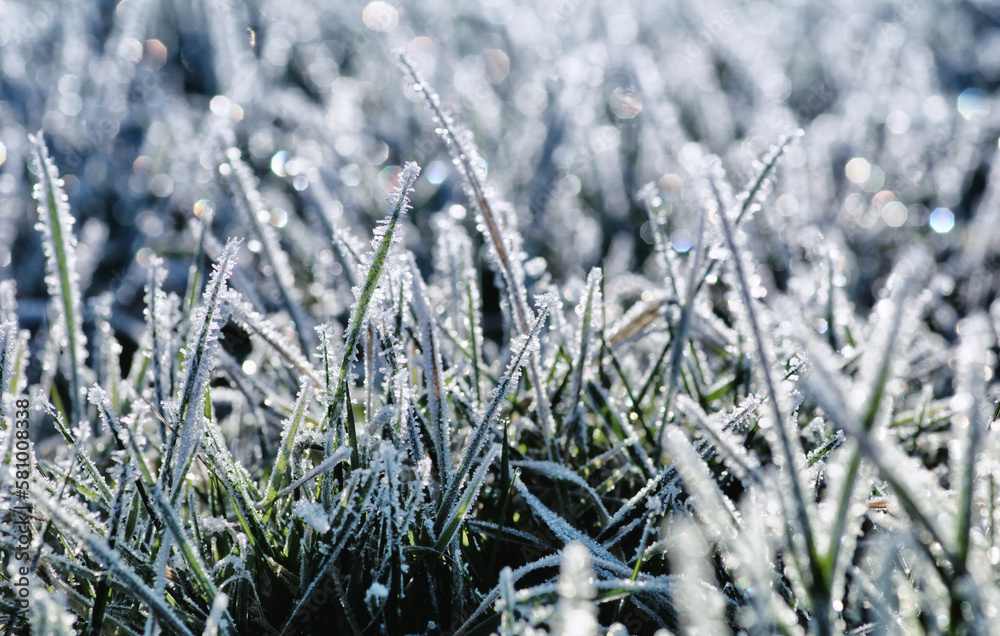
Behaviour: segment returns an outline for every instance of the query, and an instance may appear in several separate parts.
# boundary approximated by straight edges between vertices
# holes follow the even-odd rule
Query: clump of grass
[[[143,245],[117,283],[115,301],[79,283],[92,277],[94,224],[76,224],[65,194],[100,172],[91,166],[65,185],[40,133],[30,139],[33,180],[48,299],[36,325],[26,289],[0,282],[0,486],[9,491],[30,472],[30,550],[17,550],[24,525],[0,519],[4,565],[29,568],[31,612],[17,618],[14,585],[0,585],[1,627],[9,633],[100,634],[566,634],[992,632],[1000,604],[996,433],[991,426],[998,309],[986,312],[968,260],[947,261],[946,233],[920,234],[911,249],[885,249],[894,266],[870,281],[871,308],[858,290],[868,270],[848,257],[865,235],[849,224],[802,221],[793,213],[808,203],[857,217],[863,191],[887,226],[899,227],[897,200],[868,181],[892,167],[864,161],[869,176],[834,206],[812,191],[830,187],[813,167],[830,114],[802,135],[777,125],[744,140],[728,139],[725,122],[656,93],[667,89],[653,64],[634,68],[636,88],[617,87],[601,109],[571,118],[584,123],[615,116],[592,135],[591,182],[550,176],[574,164],[559,151],[567,120],[551,98],[548,133],[526,184],[508,141],[492,147],[490,104],[467,109],[441,99],[406,53],[396,55],[402,81],[418,98],[387,105],[362,92],[388,80],[366,67],[382,48],[368,39],[333,65],[294,62],[287,84],[272,75],[285,54],[292,23],[307,33],[311,12],[280,21],[264,10],[249,38],[239,29],[241,10],[213,4],[209,40],[226,55],[212,61],[223,94],[150,126],[125,181],[130,190],[176,204],[182,215],[142,215]],[[168,55],[138,27],[152,2],[123,4],[109,64]],[[330,132],[331,123],[366,121],[360,105],[433,122],[394,139],[389,125]],[[590,253],[553,230],[587,223],[582,206],[599,215],[609,243]],[[501,49],[490,49],[489,83],[500,87],[517,66]],[[18,452],[14,414],[33,426],[31,450]],[[543,85],[518,84],[516,102],[529,113]],[[235,78],[252,71],[270,94],[256,97]],[[632,119],[658,149],[627,143]],[[745,164],[726,154],[728,142],[755,155]],[[371,156],[335,167],[323,164],[357,152]],[[985,239],[975,240],[976,254],[993,254]],[[59,93],[72,93],[74,80],[60,78]],[[630,29],[613,16],[618,39]],[[356,112],[337,101],[358,96]]]

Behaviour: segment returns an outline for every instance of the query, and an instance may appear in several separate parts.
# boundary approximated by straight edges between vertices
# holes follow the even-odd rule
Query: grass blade
[[[412,190],[420,169],[414,162],[408,162],[399,175],[398,187],[387,199],[390,206],[390,216],[377,231],[373,243],[374,250],[367,264],[367,274],[362,288],[352,311],[345,338],[344,352],[330,405],[331,412],[327,420],[327,426],[337,426],[344,406],[344,400],[347,389],[348,370],[355,354],[371,303],[389,258],[390,251],[398,241],[396,234],[397,226],[409,207],[408,195]],[[352,459],[352,466],[356,469],[359,465],[356,451],[358,447],[355,430],[348,428],[351,448],[355,449],[355,455]],[[328,440],[327,454],[333,452]]]
[[[38,203],[39,222],[46,254],[46,281],[50,296],[60,300],[56,303],[58,320],[65,342],[64,349],[68,358],[66,366],[70,390],[69,409],[73,427],[83,418],[83,367],[86,356],[86,338],[83,332],[80,306],[81,292],[79,285],[79,275],[76,269],[76,238],[73,232],[73,219],[57,168],[49,156],[42,131],[30,137],[32,158],[38,178],[34,191],[34,196]]]

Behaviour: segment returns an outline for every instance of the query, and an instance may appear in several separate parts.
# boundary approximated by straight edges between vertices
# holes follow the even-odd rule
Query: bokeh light
[[[955,217],[951,210],[943,208],[937,208],[930,213],[929,220],[929,224],[932,230],[939,234],[945,234],[951,232],[955,225]]]

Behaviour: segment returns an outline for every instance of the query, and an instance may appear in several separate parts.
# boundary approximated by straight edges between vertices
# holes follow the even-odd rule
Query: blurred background
[[[651,266],[650,208],[665,221],[671,247],[679,253],[690,251],[698,210],[694,187],[704,155],[717,154],[737,192],[759,172],[759,160],[784,135],[803,130],[784,157],[771,190],[749,228],[767,287],[781,291],[795,264],[815,258],[810,246],[832,246],[855,303],[870,306],[900,247],[917,242],[932,246],[948,300],[934,315],[935,329],[951,339],[956,319],[972,305],[988,307],[996,297],[1000,215],[999,111],[993,92],[1000,83],[1000,7],[995,1],[687,2],[548,0],[315,2],[302,0],[138,0],[110,1],[0,0],[0,279],[15,279],[22,327],[45,329],[47,295],[26,135],[43,129],[76,217],[79,265],[88,308],[112,305],[112,324],[129,355],[139,339],[146,268],[153,253],[164,257],[170,270],[166,289],[182,293],[198,244],[190,220],[211,214],[213,237],[246,236],[247,263],[262,249],[234,211],[219,166],[229,145],[237,146],[259,180],[266,210],[261,220],[278,228],[296,276],[307,282],[321,320],[341,318],[351,297],[327,237],[335,226],[367,241],[402,162],[417,161],[423,168],[406,241],[428,268],[435,223],[446,216],[473,229],[475,218],[431,118],[388,52],[398,46],[406,51],[455,117],[471,130],[497,198],[512,203],[536,285],[558,280],[572,297],[591,266],[603,264],[608,280],[627,285],[629,273]],[[258,305],[274,309],[278,301],[266,268],[247,268],[241,282]],[[488,337],[502,337],[494,278],[483,265]]]

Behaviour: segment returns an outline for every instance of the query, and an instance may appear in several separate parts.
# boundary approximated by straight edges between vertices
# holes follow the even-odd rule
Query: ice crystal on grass
[[[179,406],[179,419],[175,423],[177,429],[168,446],[164,473],[169,476],[166,485],[173,499],[180,490],[180,483],[194,457],[201,433],[201,416],[203,412],[210,375],[215,367],[221,329],[226,319],[227,308],[224,302],[227,282],[235,266],[240,240],[229,239],[207,285],[203,298],[203,303],[193,312],[193,323],[184,352],[183,375],[180,383]]]
[[[435,266],[442,279],[434,281],[444,296],[446,321],[451,317],[450,326],[456,331],[455,344],[467,359],[471,374],[472,389],[477,400],[482,400],[482,355],[484,340],[482,325],[482,299],[478,280],[478,271],[474,263],[472,252],[472,242],[467,232],[447,214],[438,219],[439,234],[438,247],[435,257]]]
[[[161,595],[149,588],[130,566],[125,563],[119,555],[108,547],[105,541],[96,535],[77,520],[60,510],[60,504],[43,495],[38,500],[45,510],[60,524],[71,529],[75,537],[103,559],[105,566],[129,586],[136,597],[146,603],[164,624],[179,634],[190,635],[191,633],[166,602]]]
[[[6,405],[6,394],[13,388],[14,374],[18,370],[15,365],[15,356],[18,343],[18,334],[17,323],[13,321],[0,322],[0,419],[7,423],[10,419],[9,406]]]
[[[170,356],[172,333],[174,326],[170,321],[171,315],[167,297],[162,288],[166,273],[163,269],[163,260],[155,256],[150,260],[145,299],[145,315],[147,323],[150,371],[155,404],[161,406],[172,393],[172,372],[173,366]],[[161,436],[165,438],[165,431],[161,429]]]
[[[526,489],[522,481],[518,480],[516,486],[531,510],[562,542],[567,543],[574,540],[581,542],[594,556],[599,557],[612,567],[618,573],[626,571],[617,558],[608,551],[592,540],[586,537],[563,519],[546,506]]]
[[[316,502],[305,500],[301,500],[295,503],[294,509],[296,516],[301,518],[321,534],[325,534],[330,529],[330,523],[322,505]]]
[[[564,549],[558,588],[560,598],[553,621],[556,634],[564,635],[595,636],[598,632],[598,625],[596,620],[597,608],[590,602],[596,592],[592,579],[594,575],[590,567],[590,553],[580,542],[570,542]]]
[[[355,291],[357,299],[352,309],[346,332],[344,350],[332,400],[329,425],[338,425],[343,407],[343,400],[347,391],[349,365],[355,358],[355,350],[361,339],[361,333],[373,299],[380,285],[380,281],[384,268],[393,266],[392,255],[400,241],[396,235],[397,226],[409,207],[408,194],[413,187],[420,170],[416,163],[408,162],[400,173],[397,188],[386,198],[390,208],[390,216],[379,225],[372,240],[373,251],[366,259],[363,287]],[[348,432],[351,438],[351,446],[357,448],[354,431],[348,425]]]
[[[239,150],[231,148],[226,151],[226,158],[234,176],[230,182],[237,208],[248,225],[253,228],[261,246],[261,250],[270,267],[283,305],[296,322],[301,345],[303,349],[309,349],[311,320],[301,307],[301,301],[289,263],[288,255],[281,246],[275,231],[269,220],[272,216],[265,206],[249,167],[242,160]]]
[[[442,483],[446,483],[450,480],[451,464],[451,429],[445,401],[444,382],[440,343],[432,321],[431,310],[426,299],[424,283],[411,260],[411,271],[413,275],[412,296],[412,306],[416,314],[421,334],[421,346],[423,350],[423,370],[428,403],[428,414],[430,421],[432,438],[434,442]]]
[[[262,506],[267,508],[277,496],[279,486],[285,478],[285,473],[289,468],[289,463],[292,458],[296,435],[305,417],[313,388],[312,380],[305,379],[302,383],[296,403],[290,416],[284,423],[279,450],[266,491],[266,495]]]
[[[679,533],[679,554],[683,561],[680,567],[685,576],[685,584],[678,589],[678,603],[684,610],[682,616],[686,633],[698,636],[723,633],[728,629],[723,618],[725,610],[725,599],[714,583],[709,565],[709,548],[697,527],[692,524],[684,524]]]
[[[53,161],[49,156],[43,135],[39,133],[28,138],[32,145],[32,158],[38,180],[33,191],[38,205],[39,222],[36,227],[42,232],[46,258],[46,282],[56,316],[57,337],[66,353],[66,363],[61,365],[68,378],[70,387],[70,415],[76,421],[84,415],[81,408],[83,385],[82,371],[86,355],[86,337],[83,330],[80,302],[82,298],[76,260],[77,241],[73,229],[75,221],[68,204],[68,198],[63,189],[63,182]]]
[[[576,352],[574,363],[572,385],[570,389],[570,410],[564,421],[564,425],[575,429],[580,447],[586,448],[586,437],[585,428],[578,425],[577,420],[579,416],[580,396],[585,377],[589,379],[589,367],[593,355],[592,330],[600,327],[599,318],[603,308],[600,291],[602,272],[598,267],[588,275],[586,290],[577,311],[579,318],[578,338],[575,344]]]
[[[73,627],[77,617],[68,610],[68,603],[64,593],[53,593],[42,587],[38,587],[30,590],[30,621],[32,633],[56,636],[69,636],[76,633]]]
[[[456,474],[448,481],[446,490],[443,496],[437,525],[440,529],[444,523],[445,515],[450,515],[455,500],[458,496],[458,491],[468,474],[475,459],[479,454],[494,423],[498,410],[512,388],[516,386],[525,360],[537,346],[537,338],[548,314],[548,307],[543,305],[542,310],[536,318],[530,332],[517,343],[514,356],[494,392],[490,402],[474,430],[464,453]]]
[[[122,3],[113,10],[7,0],[0,3],[3,108],[0,114],[0,487],[4,494],[0,549],[16,554],[20,529],[29,528],[33,614],[0,622],[0,630],[135,634],[492,633],[776,633],[989,632],[1000,601],[996,423],[999,244],[992,237],[1000,171],[986,83],[1000,72],[984,7],[919,5],[895,16],[855,0],[768,9],[726,1],[605,5],[597,11],[496,2],[322,4],[302,0],[178,3],[163,15],[151,0]],[[14,608],[15,585],[0,583],[0,608]],[[35,507],[22,524],[16,517],[18,491]],[[395,72],[384,45],[403,45]],[[978,55],[955,53],[971,41]]]
[[[211,611],[205,625],[203,636],[217,636],[230,598],[224,593],[219,593],[215,598],[212,604]]]
[[[492,193],[485,185],[485,175],[470,132],[456,125],[449,114],[443,109],[439,97],[422,79],[413,63],[404,52],[396,50],[395,54],[398,64],[408,76],[412,89],[422,96],[438,127],[436,131],[445,142],[455,164],[462,174],[467,196],[477,207],[478,226],[486,242],[497,271],[503,278],[507,304],[505,308],[518,333],[523,335],[529,332],[533,314],[528,304],[524,266],[525,255],[522,249],[522,238],[516,227],[513,214],[506,204],[492,201]],[[555,457],[558,453],[555,447],[555,429],[548,397],[541,387],[541,370],[533,353],[529,358],[529,371],[536,394],[536,407],[543,432],[548,441],[550,455]]]
[[[0,282],[0,318],[5,322],[16,320],[18,306],[16,292],[16,281],[8,279]]]
[[[283,359],[284,363],[290,365],[297,373],[305,375],[315,382],[319,379],[311,365],[295,344],[290,343],[276,326],[258,312],[234,290],[227,290],[224,297],[227,306],[230,310],[232,319],[249,333],[259,339]]]
[[[736,510],[731,501],[721,492],[704,463],[683,434],[675,429],[668,433],[665,442],[665,448],[672,458],[673,462],[685,483],[686,489],[695,500],[695,507],[705,527],[711,531],[713,538],[734,538],[740,521]]]

